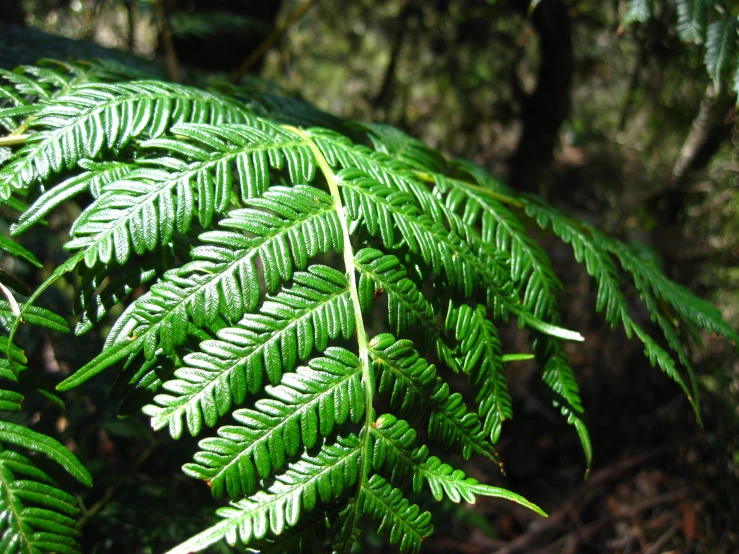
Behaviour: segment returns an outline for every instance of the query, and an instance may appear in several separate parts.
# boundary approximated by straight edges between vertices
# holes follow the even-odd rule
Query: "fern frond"
[[[168,426],[173,437],[179,437],[182,432],[182,418],[186,420],[189,432],[193,435],[199,434],[203,422],[213,427],[218,417],[228,412],[232,404],[242,404],[247,393],[256,394],[261,390],[265,374],[273,385],[279,384],[284,373],[293,370],[299,360],[305,360],[314,350],[325,351],[329,340],[342,336],[348,339],[353,331],[354,319],[350,304],[346,277],[335,270],[324,266],[311,266],[308,271],[293,274],[293,286],[266,300],[259,312],[245,316],[236,327],[225,329],[218,333],[220,341],[207,341],[201,345],[202,352],[184,357],[186,366],[175,372],[176,380],[169,381],[163,386],[172,394],[160,395],[155,398],[157,405],[148,406],[144,411],[152,417],[152,424],[156,430]]]
[[[62,333],[69,333],[69,328],[66,321],[60,316],[46,309],[35,306],[30,306],[24,310],[24,321],[30,324],[32,324]],[[9,332],[17,316],[14,314],[8,301],[0,300],[0,326]],[[25,304],[19,302],[18,306],[24,308]]]
[[[210,484],[214,496],[229,495],[233,504],[219,512],[224,520],[171,551],[178,554],[204,549],[223,538],[253,551],[279,552],[287,548],[320,550],[337,537],[335,552],[350,553],[365,517],[375,517],[403,553],[416,552],[432,530],[430,516],[403,496],[429,487],[433,498],[473,502],[478,495],[503,497],[541,513],[537,507],[511,492],[482,484],[429,453],[434,446],[500,464],[493,445],[512,412],[503,363],[528,354],[504,355],[497,328],[513,317],[530,331],[529,342],[557,408],[578,431],[589,467],[592,454],[577,383],[561,340],[583,338],[559,326],[558,294],[563,290],[546,252],[528,236],[519,209],[567,242],[599,286],[596,306],[610,324],[641,340],[648,358],[674,379],[695,403],[671,354],[638,324],[630,311],[616,259],[631,276],[647,310],[695,384],[683,332],[695,336],[702,330],[739,338],[714,309],[669,281],[638,248],[615,241],[532,198],[519,196],[475,164],[447,160],[436,151],[391,126],[348,123],[261,87],[221,87],[222,94],[127,76],[74,66],[14,72],[0,87],[0,125],[21,125],[4,144],[22,147],[0,168],[0,197],[22,214],[11,230],[20,234],[81,193],[93,197],[73,224],[66,248],[73,253],[18,307],[0,301],[0,324],[11,336],[0,338],[0,375],[22,387],[28,374],[25,352],[12,341],[22,321],[65,332],[66,319],[34,306],[40,294],[73,270],[80,281],[72,310],[80,315],[76,335],[111,323],[103,351],[57,387],[67,390],[114,365],[119,371],[112,393],[125,415],[142,407],[156,431],[166,427],[174,438],[228,422],[203,441],[185,473]],[[0,440],[50,455],[85,483],[90,476],[59,443],[22,427],[0,422]],[[8,485],[15,501],[55,509],[65,517],[63,497],[42,487],[27,491]],[[444,380],[447,370],[466,376],[475,411]],[[40,266],[30,252],[0,235],[0,250]],[[20,411],[23,394],[1,390],[0,408]],[[650,2],[630,2],[628,21],[648,18]],[[439,362],[436,367],[423,358],[434,345]],[[697,11],[690,32],[699,33],[702,17]],[[17,522],[13,537],[30,533]]]
[[[437,181],[439,190],[448,208],[455,212],[462,211],[461,218],[467,226],[481,225],[481,238],[483,242],[495,245],[498,249],[509,253],[511,278],[520,289],[523,304],[537,317],[547,319],[557,312],[557,295],[562,289],[561,283],[554,273],[551,262],[543,249],[530,238],[519,219],[491,194],[493,186],[488,175],[471,164],[456,163],[458,167],[471,174],[479,183],[478,187],[453,178],[441,178]]]
[[[492,445],[487,439],[481,422],[475,412],[469,412],[460,393],[451,393],[448,385],[437,375],[435,366],[431,365],[413,349],[413,342],[406,340],[395,340],[391,334],[382,334],[373,337],[368,346],[369,357],[373,365],[378,391],[403,418],[415,423],[428,419],[428,432],[431,439],[437,442],[444,448],[457,450],[468,460],[475,452],[498,464],[498,457]]]
[[[511,399],[507,389],[507,383],[502,358],[501,345],[494,325],[487,318],[485,309],[482,305],[472,306],[465,304],[455,306],[450,303],[445,324],[446,331],[452,334],[459,344],[458,363],[463,372],[469,376],[475,395],[475,401],[479,404],[478,415],[484,423],[483,428],[494,444],[501,434],[503,421],[513,418]]]
[[[343,244],[336,215],[325,194],[316,189],[295,187],[289,191],[276,186],[261,199],[250,199],[249,204],[255,207],[231,212],[229,217],[219,222],[221,230],[205,232],[201,237],[205,244],[194,249],[192,253],[193,261],[178,270],[172,270],[144,296],[138,299],[118,321],[117,328],[108,338],[108,345],[117,347],[115,351],[108,350],[59,385],[64,388],[78,384],[142,348],[151,358],[160,344],[168,354],[185,339],[187,324],[191,318],[199,327],[211,322],[221,313],[233,322],[256,307],[260,296],[259,281],[255,264],[257,258],[262,262],[268,291],[275,291],[281,280],[291,279],[294,265],[304,267],[309,258],[329,250],[341,251]],[[244,231],[255,235],[251,239],[238,231]]]
[[[221,496],[225,490],[231,498],[253,494],[258,479],[265,479],[284,465],[286,459],[296,455],[301,445],[308,449],[313,448],[319,437],[328,437],[347,420],[358,424],[365,410],[361,381],[361,365],[355,355],[341,348],[331,347],[323,352],[323,357],[313,358],[306,367],[298,367],[294,373],[286,374],[278,387],[266,387],[266,392],[271,398],[256,401],[253,409],[236,410],[232,415],[238,424],[220,427],[217,438],[205,439],[199,443],[201,451],[194,456],[195,463],[185,465],[183,469],[189,476],[207,481],[215,498]]]
[[[94,158],[104,151],[121,151],[133,138],[159,136],[172,126],[179,123],[202,122],[216,125],[243,121],[245,109],[222,97],[185,86],[149,81],[128,83],[95,83],[79,86],[43,105],[30,124],[37,132],[31,135],[26,144],[0,172],[0,199],[6,199],[13,190],[25,190],[40,179],[45,179],[66,169],[74,169],[81,159]]]
[[[619,323],[623,326],[626,336],[630,338],[634,335],[643,343],[646,355],[652,365],[657,365],[680,386],[698,414],[696,401],[684,381],[671,356],[661,347],[632,318],[616,267],[610,253],[594,239],[589,229],[576,224],[540,200],[529,198],[526,204],[526,211],[544,230],[551,226],[552,231],[566,243],[571,245],[577,261],[585,264],[586,270],[595,280],[598,285],[596,311],[605,311],[605,319],[613,328]]]
[[[61,554],[76,554],[82,551],[76,539],[80,536],[80,526],[74,518],[78,512],[75,498],[55,487],[51,478],[32,464],[30,460],[15,452],[0,448],[0,551],[9,554],[36,554],[42,552],[57,552]]]
[[[372,123],[360,125],[369,132],[369,136],[376,150],[387,154],[390,158],[401,162],[408,166],[418,170],[444,173],[447,166],[447,161],[442,155],[419,140],[406,134],[400,130],[389,125]]]
[[[677,28],[678,34],[683,41],[699,44],[705,40],[709,8],[712,8],[715,0],[677,0],[678,19]]]
[[[87,171],[68,179],[48,190],[38,197],[29,208],[24,211],[16,222],[11,227],[12,235],[18,235],[24,232],[29,228],[39,222],[58,206],[70,200],[79,194],[88,191],[93,197],[98,198],[101,194],[102,185],[118,180],[126,174],[134,169],[135,165],[123,162],[92,162],[88,160],[80,160],[79,166]]]
[[[304,454],[284,473],[278,476],[272,485],[256,494],[217,511],[224,520],[168,552],[167,554],[187,554],[200,550],[222,539],[233,545],[238,541],[247,546],[252,540],[264,538],[269,533],[280,534],[284,529],[295,526],[302,511],[313,511],[320,503],[329,503],[343,496],[359,477],[358,462],[360,451],[360,443],[356,436],[349,436],[331,444],[323,444],[319,453],[315,457]]]
[[[388,534],[390,545],[398,544],[401,552],[415,554],[420,551],[422,541],[433,533],[433,528],[430,512],[424,512],[415,504],[411,504],[403,495],[402,491],[394,487],[383,478],[376,474],[371,476],[366,487],[362,488],[360,497],[361,511],[382,522],[377,533],[381,535]]]
[[[388,317],[390,329],[395,335],[411,339],[420,348],[428,348],[435,340],[435,318],[433,308],[420,292],[414,282],[407,277],[407,272],[396,256],[384,254],[377,250],[368,248],[358,251],[355,255],[355,267],[359,273],[358,286],[359,298],[364,313],[369,313],[373,302],[380,294],[387,294],[388,302]]]
[[[644,23],[648,21],[651,17],[653,0],[629,0],[627,6],[626,12],[622,18],[622,26],[625,27],[635,22]]]
[[[739,44],[737,34],[739,23],[736,16],[726,10],[721,20],[710,24],[707,31],[706,50],[704,62],[717,92],[723,87],[722,81],[731,64],[735,63]]]

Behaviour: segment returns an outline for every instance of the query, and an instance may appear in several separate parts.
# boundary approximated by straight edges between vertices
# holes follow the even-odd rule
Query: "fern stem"
[[[21,146],[25,144],[27,139],[31,136],[28,134],[23,134],[19,135],[11,135],[4,137],[0,137],[0,147]]]
[[[361,470],[355,496],[352,502],[352,529],[355,525],[359,506],[359,499],[361,492],[366,486],[371,468],[370,443],[370,431],[373,425],[373,412],[374,380],[372,371],[369,361],[369,353],[367,337],[363,320],[360,300],[356,280],[356,270],[354,256],[346,215],[339,189],[339,183],[328,162],[310,136],[302,130],[292,127],[285,127],[303,138],[311,150],[321,171],[325,176],[339,219],[343,236],[343,256],[349,282],[350,295],[354,310],[358,349],[358,354],[362,367],[362,381],[364,385],[365,407],[365,419],[363,427],[361,450]]]
[[[518,208],[522,209],[526,206],[523,202],[515,198],[469,182],[456,179],[454,180],[464,184],[464,186],[489,196],[497,200],[502,203]],[[414,170],[413,173],[422,180],[431,183],[437,182],[432,174],[420,171]]]

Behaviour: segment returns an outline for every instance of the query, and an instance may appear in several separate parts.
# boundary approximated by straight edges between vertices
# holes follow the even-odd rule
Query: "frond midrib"
[[[364,323],[356,280],[356,272],[353,249],[348,224],[348,216],[343,205],[338,180],[330,165],[312,138],[304,131],[291,127],[285,127],[306,140],[327,182],[341,226],[344,244],[343,251],[344,264],[349,283],[349,287],[355,318],[355,324],[358,347],[358,355],[362,369],[362,382],[364,387],[365,403],[365,419],[360,436],[361,448],[361,468],[359,476],[359,483],[354,497],[350,503],[352,513],[351,518],[352,522],[351,529],[355,526],[358,514],[360,494],[364,486],[368,481],[371,468],[371,459],[369,449],[369,430],[372,426],[374,415],[373,405],[374,387],[374,378],[369,361],[368,341]]]

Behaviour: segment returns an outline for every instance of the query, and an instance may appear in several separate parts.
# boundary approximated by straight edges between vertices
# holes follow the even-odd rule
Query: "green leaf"
[[[13,256],[23,259],[26,261],[39,268],[44,266],[36,258],[33,254],[18,244],[0,234],[0,250],[7,252]]]
[[[652,0],[629,0],[628,2],[626,11],[621,20],[621,26],[624,28],[635,22],[646,23],[652,17]]]
[[[433,532],[430,512],[422,512],[418,506],[409,502],[403,495],[401,489],[393,488],[384,478],[374,474],[370,479],[368,485],[362,489],[360,499],[361,511],[382,522],[378,530],[378,535],[388,534],[391,545],[398,544],[401,552],[415,554],[419,552],[421,547],[421,542]]]
[[[267,533],[280,534],[283,530],[296,525],[302,511],[313,511],[319,503],[330,502],[342,496],[358,479],[358,459],[360,451],[360,443],[356,437],[351,436],[332,444],[324,444],[316,457],[305,454],[284,473],[276,477],[273,484],[249,498],[233,503],[231,507],[218,509],[217,514],[224,518],[221,522],[172,549],[166,554],[187,554],[200,551],[223,539],[233,546],[237,540],[248,546],[251,541],[265,537]]]
[[[678,12],[678,21],[677,28],[678,34],[683,41],[699,44],[705,41],[708,16],[708,13],[713,7],[715,0],[676,0]]]
[[[37,452],[44,454],[63,467],[72,476],[85,486],[92,486],[92,478],[89,473],[73,454],[57,441],[51,438],[21,426],[8,422],[0,421],[0,442],[8,443]]]
[[[257,401],[252,409],[234,410],[233,416],[238,425],[223,426],[219,429],[217,438],[209,438],[199,442],[201,451],[194,456],[195,463],[186,464],[183,469],[189,476],[207,481],[215,498],[221,496],[225,489],[231,498],[254,494],[259,479],[265,479],[285,464],[287,459],[295,456],[302,445],[309,449],[314,447],[319,436],[329,436],[346,421],[359,422],[364,413],[360,363],[355,355],[343,349],[332,347],[324,351],[324,357],[314,358],[305,366],[297,368],[295,373],[285,375],[280,386],[265,388],[268,398]]]
[[[76,501],[72,496],[55,487],[50,477],[34,466],[30,460],[15,452],[0,448],[0,513],[5,514],[0,523],[0,551],[10,554],[36,554],[40,552],[54,552],[62,554],[78,554],[82,551],[76,540],[80,534],[80,526],[74,518],[79,512]]]
[[[305,360],[315,351],[325,351],[329,340],[342,336],[348,340],[354,329],[354,322],[346,277],[337,271],[324,266],[310,266],[309,272],[296,272],[293,276],[294,286],[268,298],[257,313],[246,315],[237,326],[221,330],[218,334],[219,341],[205,341],[201,346],[202,351],[184,357],[185,366],[175,371],[175,379],[164,384],[168,393],[155,396],[156,405],[146,406],[145,413],[152,417],[152,425],[156,430],[168,426],[173,437],[178,438],[183,430],[182,419],[186,420],[188,431],[194,436],[199,434],[203,423],[213,427],[218,418],[228,412],[232,404],[243,404],[247,394],[256,394],[261,391],[265,375],[273,385],[279,384],[284,373],[293,371],[299,360]]]
[[[717,92],[721,90],[723,86],[722,79],[737,56],[737,17],[726,11],[721,21],[713,22],[708,28],[706,43],[705,63],[707,70]]]

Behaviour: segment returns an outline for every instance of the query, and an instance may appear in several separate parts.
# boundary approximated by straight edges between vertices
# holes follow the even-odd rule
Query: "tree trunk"
[[[522,134],[515,152],[509,161],[510,174],[509,181],[518,190],[533,192],[540,191],[547,181],[547,173],[551,165],[561,126],[569,115],[571,106],[571,90],[574,68],[573,46],[571,36],[571,20],[564,0],[546,0],[538,5],[531,16],[531,22],[539,37],[540,66],[538,71],[536,88],[533,93],[523,98],[521,105]],[[529,0],[512,0],[515,8],[525,14],[528,10]]]
[[[178,11],[190,17],[204,16],[218,12],[232,14],[236,17],[250,19],[254,24],[240,31],[231,28],[214,36],[200,36],[193,34],[179,36],[176,32],[172,40],[177,59],[181,64],[210,71],[234,71],[266,37],[273,28],[283,2],[278,0],[164,0],[166,11],[171,21]],[[251,71],[257,73],[261,68],[261,60],[252,66]]]
[[[731,136],[731,130],[736,119],[736,113],[734,108],[736,97],[728,94],[724,91],[717,94],[712,84],[709,83],[699,109],[698,113],[686,138],[673,168],[671,188],[680,189],[686,184],[690,175],[697,171],[706,167],[725,140]]]
[[[25,24],[25,14],[22,8],[22,0],[0,0],[0,21],[6,23],[22,25]]]

